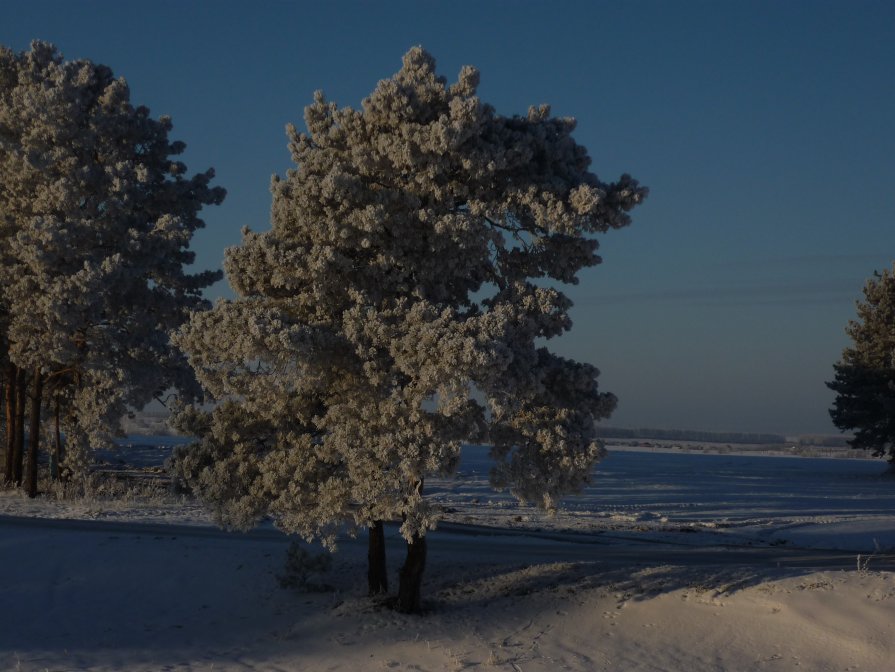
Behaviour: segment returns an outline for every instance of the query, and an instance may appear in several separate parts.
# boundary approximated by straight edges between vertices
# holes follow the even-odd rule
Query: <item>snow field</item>
[[[149,488],[126,500],[98,493],[89,501],[28,500],[12,490],[0,493],[0,563],[8,574],[0,593],[0,668],[25,672],[155,672],[338,671],[373,670],[545,672],[549,670],[706,671],[786,670],[888,672],[895,668],[895,578],[890,531],[895,528],[895,483],[883,473],[885,464],[869,461],[611,452],[580,499],[570,499],[564,512],[552,519],[486,488],[487,461],[481,448],[466,451],[458,480],[431,484],[432,495],[450,509],[449,520],[431,535],[422,617],[404,616],[365,596],[365,538],[344,539],[324,580],[332,590],[301,593],[278,585],[289,540],[268,526],[243,536],[211,528],[208,516],[188,500]],[[386,531],[392,589],[404,554],[395,526]],[[155,468],[142,449],[143,468]]]

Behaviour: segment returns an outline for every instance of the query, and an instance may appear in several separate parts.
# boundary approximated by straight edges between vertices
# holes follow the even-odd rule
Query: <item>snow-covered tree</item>
[[[132,106],[127,84],[107,67],[84,60],[65,61],[50,43],[33,42],[30,51],[19,53],[0,47],[0,305],[5,317],[4,343],[9,364],[6,380],[7,407],[19,408],[27,389],[30,419],[27,486],[32,495],[36,488],[36,459],[42,412],[50,402],[65,428],[71,460],[88,443],[108,439],[128,407],[140,407],[171,387],[194,395],[199,389],[182,353],[171,347],[168,334],[205,303],[200,291],[220,277],[220,272],[186,273],[195,256],[188,248],[193,233],[204,224],[199,215],[202,206],[221,202],[224,190],[210,186],[213,170],[187,177],[186,166],[175,158],[186,146],[169,140],[170,118],[151,119],[148,108]],[[13,420],[12,433],[21,435],[21,423]]]
[[[205,388],[221,403],[209,412],[189,411],[187,423],[202,439],[179,455],[179,473],[215,508],[223,524],[245,528],[269,514],[282,529],[330,541],[339,529],[377,528],[379,521],[398,519],[409,547],[399,586],[398,609],[417,611],[427,534],[440,514],[424,494],[425,478],[454,472],[463,441],[490,441],[495,462],[493,484],[548,509],[583,484],[603,449],[594,436],[594,421],[612,412],[616,398],[597,389],[597,369],[551,354],[541,343],[570,329],[570,300],[553,285],[576,282],[578,270],[599,263],[594,235],[629,224],[628,212],[647,192],[628,176],[606,184],[589,171],[588,152],[573,139],[574,119],[552,117],[548,107],[532,108],[526,117],[500,115],[477,97],[478,71],[465,66],[452,86],[436,74],[434,58],[418,47],[406,53],[400,72],[380,83],[359,109],[337,107],[318,92],[305,111],[306,133],[288,126],[289,145],[296,167],[283,179],[274,177],[271,229],[260,234],[245,230],[242,246],[228,249],[224,269],[239,298],[195,315],[176,337]]]
[[[830,413],[834,423],[841,430],[855,430],[855,437],[848,442],[852,448],[872,450],[875,456],[888,456],[889,463],[895,466],[895,267],[874,273],[863,288],[864,300],[857,302],[857,320],[851,320],[846,330],[853,344],[845,348],[839,362],[834,365],[835,379],[827,384],[837,395]]]

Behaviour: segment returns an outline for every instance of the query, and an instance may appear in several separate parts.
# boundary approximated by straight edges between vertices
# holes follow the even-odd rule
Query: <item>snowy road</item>
[[[686,544],[658,543],[607,534],[588,534],[527,531],[445,523],[429,535],[429,553],[432,558],[443,561],[454,559],[468,561],[471,557],[482,563],[513,564],[515,558],[529,562],[594,562],[609,569],[629,566],[670,565],[693,567],[722,566],[749,566],[754,568],[829,569],[856,569],[859,551],[789,548],[782,546],[719,546],[703,547]],[[203,526],[0,516],[0,537],[7,541],[0,546],[0,567],[13,565],[17,554],[12,539],[18,539],[37,546],[58,547],[76,546],[82,549],[104,546],[103,540],[124,538],[180,541],[194,546],[207,540],[210,545],[223,541],[240,545],[268,545],[272,552],[280,552],[288,546],[290,539],[274,528],[261,528],[248,533],[229,532],[216,528]],[[861,554],[862,561],[871,562],[873,569],[895,571],[895,555],[888,553]],[[339,541],[340,555],[359,556],[365,551],[366,536],[354,539],[346,538]],[[400,559],[404,544],[395,526],[387,526],[387,541],[392,562]]]

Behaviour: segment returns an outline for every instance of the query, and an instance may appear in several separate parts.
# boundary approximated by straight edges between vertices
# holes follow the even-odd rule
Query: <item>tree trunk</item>
[[[25,440],[24,423],[26,406],[27,380],[24,369],[16,368],[15,408],[13,466],[13,479],[16,486],[21,486],[23,478],[23,464],[25,449]]]
[[[371,597],[388,592],[388,582],[386,556],[383,522],[379,520],[367,529],[369,534],[368,553],[368,590]]]
[[[51,477],[54,481],[59,479],[61,466],[64,455],[61,437],[60,424],[60,404],[58,396],[55,401],[55,411],[54,415],[55,423],[55,440],[54,449],[51,462]]]
[[[39,368],[35,368],[33,375],[33,381],[31,395],[29,433],[29,443],[28,466],[26,482],[26,490],[29,497],[33,498],[37,496],[38,463],[41,423],[41,412],[43,385],[43,378]]]
[[[407,546],[407,554],[405,562],[400,571],[400,576],[398,594],[396,605],[397,611],[404,613],[419,613],[421,609],[421,583],[426,561],[427,549],[427,541],[425,535],[415,534]]]
[[[10,363],[7,369],[7,373],[5,385],[5,409],[6,431],[5,478],[5,483],[11,483],[14,481],[15,431],[15,421],[16,387],[15,383],[16,377],[16,366]]]
[[[419,613],[421,609],[421,589],[422,577],[425,569],[427,552],[427,541],[424,534],[415,533],[407,544],[407,553],[405,562],[399,573],[399,584],[396,610],[403,613]],[[424,481],[421,479],[414,485],[418,495],[422,496]]]

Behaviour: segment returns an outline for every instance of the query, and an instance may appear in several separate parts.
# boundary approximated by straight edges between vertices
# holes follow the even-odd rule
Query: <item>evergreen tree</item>
[[[270,514],[282,529],[330,542],[342,528],[381,530],[379,521],[398,519],[408,545],[396,605],[403,611],[418,611],[428,532],[440,514],[424,494],[425,478],[455,472],[463,441],[490,441],[495,462],[492,483],[551,510],[560,496],[579,490],[603,449],[594,434],[594,420],[610,415],[616,398],[597,389],[596,368],[556,356],[538,344],[570,329],[569,300],[553,285],[576,282],[578,270],[599,263],[593,235],[629,224],[628,212],[647,192],[626,174],[617,183],[604,183],[588,170],[589,155],[572,137],[574,119],[552,117],[548,107],[532,108],[526,117],[500,115],[477,97],[478,71],[465,66],[453,86],[436,74],[434,59],[419,47],[406,53],[400,72],[379,84],[358,110],[329,103],[319,91],[305,111],[307,134],[288,126],[289,146],[296,165],[284,179],[274,178],[271,229],[260,234],[245,230],[242,245],[228,250],[224,270],[238,297],[197,315],[177,335],[202,384],[219,403],[212,411],[189,410],[183,422],[202,439],[178,455],[178,471],[217,512],[224,525],[243,528]]]
[[[22,423],[26,401],[30,418],[27,490],[36,493],[36,464],[41,422],[49,399],[65,429],[72,468],[87,447],[109,439],[128,407],[140,407],[172,386],[192,396],[200,391],[182,353],[170,347],[169,333],[205,303],[200,291],[220,277],[220,272],[189,274],[184,269],[195,257],[188,249],[192,234],[204,224],[197,214],[204,205],[221,203],[225,191],[210,186],[213,170],[187,178],[185,165],[176,159],[186,145],[169,140],[170,118],[151,119],[148,108],[131,106],[128,85],[105,66],[83,60],[66,62],[51,44],[36,42],[23,54],[0,47],[0,305],[3,315],[6,374],[7,434],[13,437],[13,462],[21,461]],[[13,481],[22,482],[17,466],[13,467]]]
[[[848,444],[854,448],[872,450],[875,456],[887,456],[890,463],[895,465],[895,270],[886,269],[882,273],[876,272],[863,288],[864,300],[857,303],[858,319],[850,322],[846,330],[852,341],[852,345],[844,349],[841,360],[834,365],[835,379],[827,384],[837,395],[830,413],[834,423],[841,430],[855,430],[855,436]]]

